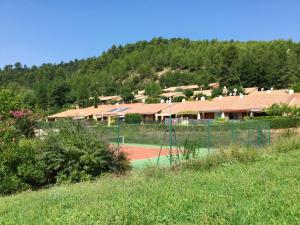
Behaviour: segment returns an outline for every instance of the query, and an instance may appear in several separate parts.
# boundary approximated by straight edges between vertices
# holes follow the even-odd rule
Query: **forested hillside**
[[[216,40],[206,41],[193,41],[186,39],[168,39],[156,38],[148,42],[143,41],[123,46],[113,46],[100,56],[81,60],[74,60],[66,63],[54,64],[44,64],[38,67],[36,66],[28,67],[18,62],[14,65],[7,65],[0,70],[0,87],[4,87],[21,93],[27,106],[40,110],[55,110],[65,107],[76,101],[83,104],[90,96],[120,94],[143,89],[147,85],[157,81],[161,87],[178,85],[193,84],[207,85],[208,83],[217,81],[226,86],[240,85],[244,87],[252,86],[282,88],[296,86],[300,81],[300,44],[289,40],[240,42],[234,41],[220,41]]]

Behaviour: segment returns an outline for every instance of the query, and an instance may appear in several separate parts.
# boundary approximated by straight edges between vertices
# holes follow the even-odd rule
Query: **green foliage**
[[[222,118],[220,117],[216,119],[215,122],[220,123],[225,123],[229,122],[229,119],[227,118]]]
[[[177,96],[173,98],[173,102],[182,102],[183,98],[184,99],[186,98],[183,96]]]
[[[59,124],[58,131],[54,131],[48,130],[48,135],[40,139],[34,139],[24,140],[13,130],[9,127],[2,127],[0,130],[0,176],[1,180],[0,189],[0,194],[8,194],[28,189],[34,189],[57,183],[66,182],[76,182],[94,179],[94,177],[98,176],[105,172],[110,172],[123,173],[131,167],[124,153],[117,154],[115,150],[110,147],[103,138],[80,124],[75,124],[72,122],[64,122]]]
[[[124,101],[125,102],[127,103],[133,101],[134,99],[134,95],[132,94],[132,90],[129,88],[131,87],[125,86],[123,87],[122,87],[120,92],[121,94],[121,96]]]
[[[20,135],[22,135],[27,138],[32,138],[34,135],[34,129],[36,128],[36,124],[35,120],[31,111],[27,110],[23,110],[19,111],[12,111],[11,113],[11,117],[13,118],[11,121],[11,125],[13,125],[18,131]]]
[[[292,117],[270,116],[267,116],[263,117],[254,117],[253,120],[257,120],[268,121],[270,122],[270,127],[273,129],[280,129],[289,128],[300,127],[300,117]]]
[[[223,95],[223,90],[220,86],[220,88],[216,88],[212,90],[211,94],[211,98],[213,98],[217,97],[221,95]]]
[[[0,120],[3,120],[9,117],[11,111],[18,110],[22,108],[22,102],[20,97],[12,92],[12,91],[7,90],[4,89],[0,90]]]
[[[48,90],[48,96],[49,106],[61,108],[64,104],[69,103],[68,94],[70,92],[70,88],[67,82],[57,79],[51,85]]]
[[[94,108],[98,108],[99,103],[100,105],[100,100],[98,96],[94,96],[91,101],[92,104],[89,104],[94,106]]]
[[[273,104],[272,106],[264,110],[267,115],[270,116],[300,116],[300,108],[295,106],[290,106],[287,104]]]
[[[10,144],[17,140],[19,138],[20,134],[20,133],[13,125],[14,121],[4,121],[0,123],[0,149],[4,149],[6,145]]]
[[[162,90],[159,84],[157,83],[150,83],[146,85],[145,88],[145,95],[148,95],[153,97],[155,96],[159,96],[157,95],[161,94]]]
[[[191,158],[195,158],[196,156],[196,151],[202,147],[201,143],[198,143],[202,140],[200,139],[193,140],[191,139],[185,139],[184,143],[183,144],[183,156],[182,154],[183,159],[187,160]]]
[[[231,92],[232,96],[234,94],[234,90],[236,90],[236,95],[242,94],[246,94],[245,93],[244,89],[240,86],[236,85],[232,85],[234,86],[227,87],[227,93],[224,93],[223,91],[223,87],[216,88],[212,90],[211,95],[212,93],[211,98],[214,98],[220,96],[220,95],[225,96],[230,95]]]
[[[148,97],[145,101],[146,104],[159,103],[160,103],[160,98],[156,97]]]
[[[10,194],[19,191],[25,190],[31,188],[35,188],[40,187],[45,184],[45,178],[43,169],[45,166],[44,161],[40,159],[40,158],[43,153],[38,149],[33,147],[33,143],[29,141],[16,141],[6,145],[6,147],[0,149],[0,176],[1,180],[0,189],[0,194]]]
[[[229,46],[225,48],[222,52],[223,56],[223,63],[221,67],[220,76],[221,74],[221,79],[220,84],[224,86],[231,86],[240,84],[240,80],[237,68],[237,62],[239,58],[239,51],[236,45],[232,44],[229,45]]]
[[[227,95],[229,95],[229,93],[234,93],[234,90],[236,90],[236,95],[242,94],[246,94],[245,93],[244,89],[240,86],[236,85],[232,86],[231,86],[227,88],[227,93],[228,91]]]
[[[118,164],[120,163],[114,151],[109,148],[108,144],[94,133],[81,125],[67,122],[65,122],[59,126],[59,133],[53,133],[47,138],[38,144],[40,148],[44,152],[42,160],[44,161],[47,166],[45,169],[45,173],[49,183],[61,182],[66,180],[72,182],[77,182],[85,180],[89,180],[96,176],[98,176],[104,172],[124,172],[122,171],[117,171]]]
[[[183,92],[186,97],[188,98],[192,97],[194,92],[192,91],[194,90],[186,89],[188,90],[184,90],[184,92]]]
[[[161,76],[159,80],[162,87],[180,86],[185,85],[198,83],[199,79],[197,75],[193,73],[181,72],[169,72]]]
[[[292,86],[292,89],[296,92],[300,93],[300,82],[296,83]]]
[[[139,114],[126,114],[125,117],[125,122],[128,124],[140,124],[142,121],[142,116]]]

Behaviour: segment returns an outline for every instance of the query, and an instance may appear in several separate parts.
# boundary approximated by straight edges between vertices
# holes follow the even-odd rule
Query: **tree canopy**
[[[0,120],[2,120],[8,117],[12,111],[18,110],[22,108],[22,101],[20,97],[20,96],[15,95],[14,93],[8,90],[2,89],[4,90],[0,90]]]
[[[254,86],[268,88],[272,87],[277,88],[298,87],[300,80],[300,43],[289,40],[261,41],[251,41],[247,42],[210,40],[194,41],[187,39],[175,38],[169,39],[155,38],[150,41],[140,41],[134,44],[129,44],[122,46],[113,46],[99,56],[80,60],[74,60],[57,64],[46,64],[28,67],[18,62],[13,65],[7,65],[0,69],[0,88],[21,92],[30,106],[43,111],[64,107],[69,104],[75,102],[85,105],[89,98],[98,95],[123,95],[131,98],[129,91],[149,89],[149,84],[155,83],[162,88],[181,85],[196,84],[205,86],[211,82],[218,82],[229,87],[238,86],[247,87]]]

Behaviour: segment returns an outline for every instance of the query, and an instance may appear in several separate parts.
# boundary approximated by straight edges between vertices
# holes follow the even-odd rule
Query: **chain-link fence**
[[[114,139],[119,140],[120,144],[158,145],[159,147],[161,144],[168,145],[176,145],[183,146],[186,141],[198,141],[200,146],[207,149],[212,148],[226,147],[231,145],[252,146],[262,146],[270,143],[270,123],[266,121],[229,122],[221,123],[207,120],[205,123],[199,123],[195,125],[175,125],[169,122],[163,123],[139,124],[130,124],[120,123],[112,127],[106,127],[105,132],[109,135],[112,131],[119,136]],[[174,133],[172,143],[170,143],[170,126]]]
[[[207,154],[220,148],[225,148],[233,145],[253,147],[260,147],[270,143],[270,122],[266,121],[257,121],[221,122],[210,120],[188,121],[183,123],[179,123],[174,118],[171,121],[167,120],[163,123],[128,124],[116,121],[115,125],[111,126],[107,126],[96,122],[76,121],[87,127],[98,134],[99,138],[106,141],[119,150],[128,152],[130,159],[134,160],[148,158],[156,158],[161,154],[165,156],[172,154],[184,154],[187,149],[192,149],[193,153],[200,154]],[[56,127],[48,124],[48,129]]]

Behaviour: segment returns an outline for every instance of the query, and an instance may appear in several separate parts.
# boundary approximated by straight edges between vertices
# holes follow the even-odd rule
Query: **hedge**
[[[142,116],[139,114],[126,114],[125,117],[125,123],[130,124],[140,124],[142,121]]]
[[[261,117],[254,117],[253,120],[261,120],[270,121],[270,126],[272,129],[289,128],[300,127],[300,117],[284,117],[268,116],[265,116]]]

